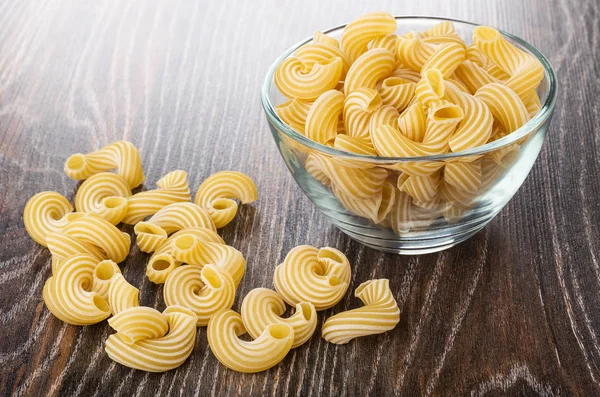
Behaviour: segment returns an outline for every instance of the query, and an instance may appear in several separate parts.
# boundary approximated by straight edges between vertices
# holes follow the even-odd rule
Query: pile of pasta
[[[275,270],[274,281],[275,291],[261,287],[250,291],[244,299],[239,314],[232,310],[237,288],[245,272],[246,260],[240,251],[226,244],[216,231],[233,221],[239,203],[250,203],[257,199],[257,187],[247,175],[233,171],[219,172],[208,177],[200,186],[192,203],[186,172],[179,170],[167,174],[157,182],[158,188],[133,194],[133,190],[145,181],[138,150],[130,142],[118,141],[93,153],[72,155],[65,163],[65,172],[71,178],[83,181],[75,196],[75,209],[61,193],[49,191],[38,193],[27,202],[24,212],[24,225],[33,240],[49,249],[52,255],[52,274],[43,287],[43,300],[53,315],[71,325],[92,325],[106,319],[115,332],[106,340],[105,349],[110,358],[127,367],[153,372],[168,371],[181,365],[191,354],[195,346],[197,327],[207,326],[208,343],[216,358],[231,369],[242,372],[255,372],[265,370],[279,363],[291,349],[304,344],[313,334],[317,325],[316,311],[330,309],[343,298],[349,286],[351,271],[348,259],[336,248],[295,247]],[[322,334],[327,341],[340,344],[360,336],[384,332],[393,328],[399,321],[400,312],[386,279],[366,281],[355,292],[365,305],[360,308],[339,313],[324,322]],[[118,223],[134,225],[138,249],[151,254],[145,273],[152,283],[163,284],[164,311],[139,305],[139,290],[127,281],[118,265],[130,254],[130,235],[117,228]],[[283,318],[287,304],[297,309],[292,316]],[[247,332],[253,341],[240,340],[239,336]]]
[[[541,107],[536,89],[544,77],[543,67],[537,59],[505,40],[497,30],[482,25],[473,30],[473,44],[467,45],[457,34],[452,22],[442,22],[423,32],[412,31],[403,35],[396,35],[397,24],[394,16],[380,12],[362,16],[345,27],[340,41],[317,31],[313,39],[283,61],[275,72],[274,81],[280,92],[290,99],[275,108],[282,120],[296,131],[317,143],[355,154],[383,157],[419,157],[458,153],[502,138],[524,125]],[[444,161],[408,161],[386,164],[338,157],[312,150],[284,136],[288,145],[305,154],[305,168],[316,180],[329,187],[344,207],[352,213],[401,233],[443,217],[450,222],[459,219],[514,159],[519,149],[519,142],[484,155],[459,157]]]

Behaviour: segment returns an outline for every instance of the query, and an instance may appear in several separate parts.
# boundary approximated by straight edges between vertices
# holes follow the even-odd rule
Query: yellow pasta
[[[396,28],[396,21],[394,17],[387,13],[381,12],[377,12],[367,14],[351,22],[345,27],[341,37],[341,44],[342,48],[347,55],[351,63],[355,62],[361,55],[367,51],[369,43],[380,36],[388,35],[395,32]]]
[[[426,176],[411,175],[404,179],[398,179],[398,189],[401,191],[406,193],[418,202],[427,202],[433,199],[437,193],[440,181],[440,176],[437,172],[433,174]]]
[[[233,199],[239,200],[243,204],[251,203],[257,200],[257,189],[251,178],[242,173],[234,171],[222,171],[209,176],[199,187],[194,199],[194,203],[206,209],[213,220],[217,228],[222,228],[232,221],[237,211],[237,204]]]
[[[56,274],[57,269],[64,263],[64,261],[74,255],[82,254],[86,254],[95,258],[99,262],[107,258],[107,254],[100,247],[71,236],[62,232],[55,232],[49,234],[46,238],[47,245],[52,255],[52,274]],[[80,213],[72,213],[76,215]]]
[[[537,93],[538,92],[532,91],[523,101],[528,113],[529,117],[532,118],[541,108],[541,104],[540,99]]]
[[[59,319],[73,325],[88,325],[97,323],[110,316],[111,312],[108,302],[98,293],[92,290],[94,271],[98,262],[95,258],[84,254],[73,256],[67,260],[58,268],[56,273],[46,281],[43,290],[43,300],[50,311]]]
[[[39,193],[33,196],[27,203],[24,210],[23,219],[26,230],[33,240],[42,245],[47,247],[46,240],[47,235],[53,232],[61,230],[68,222],[67,215],[73,211],[73,207],[67,199],[59,193],[47,191]]]
[[[417,32],[410,32],[398,38],[397,56],[400,63],[415,71],[420,72],[427,61],[435,52],[437,48],[437,45],[423,41],[420,34]]]
[[[350,66],[350,61],[344,52],[337,47],[324,43],[309,43],[300,47],[294,54],[294,56],[302,61],[303,65],[309,69],[311,69],[317,63],[328,61],[337,57],[342,60],[342,72],[339,80],[344,80]]]
[[[477,161],[473,162],[453,162],[447,163],[444,169],[444,179],[446,183],[457,188],[467,192],[477,192],[481,185],[482,175],[480,162]]]
[[[387,123],[392,126],[397,125],[403,135],[415,142],[422,142],[426,133],[427,119],[426,113],[422,104],[418,102],[415,102],[406,109],[397,119],[397,123]]]
[[[474,94],[478,89],[487,84],[494,82],[499,82],[499,80],[489,74],[486,70],[476,63],[468,60],[465,60],[455,71],[456,75],[468,90],[469,93]]]
[[[348,152],[359,154],[366,155],[376,156],[377,154],[372,144],[370,139],[365,138],[353,137],[344,134],[336,136],[334,143],[334,148]],[[308,164],[306,169],[308,170]]]
[[[342,113],[344,104],[344,94],[336,90],[329,90],[320,95],[311,107],[306,118],[305,135],[310,139],[319,143],[324,144],[336,137],[339,117]]]
[[[412,198],[406,193],[398,191],[393,205],[388,215],[388,220],[393,231],[398,235],[410,231],[411,225],[411,216]]]
[[[294,331],[294,340],[291,348],[295,348],[305,343],[312,335],[316,329],[317,321],[317,316],[315,308],[313,304],[309,302],[303,302],[296,304],[294,314],[287,318],[280,317],[286,312],[286,306],[281,296],[274,291],[264,288],[257,288],[250,291],[243,300],[241,308],[241,317],[244,325],[249,335],[253,338],[259,338],[263,331],[271,325],[278,323],[284,323],[290,325]]]
[[[370,45],[370,49],[381,48],[385,49],[395,54],[397,48],[399,39],[398,35],[394,34],[389,34],[387,35],[379,36],[372,41]]]
[[[386,181],[379,193],[368,198],[357,198],[348,194],[343,190],[334,185],[333,190],[334,193],[345,208],[354,214],[371,220],[377,224],[381,223],[386,217],[391,210],[394,204],[396,189],[390,182]]]
[[[420,71],[416,71],[412,69],[397,62],[395,68],[392,72],[389,77],[398,77],[403,79],[414,83],[418,83],[421,79],[421,75]]]
[[[111,284],[116,278],[116,275],[121,274],[121,270],[115,262],[111,260],[101,260],[96,266],[93,275],[92,291],[94,291],[101,295],[110,305],[109,298],[109,292]],[[54,270],[52,274],[55,274]]]
[[[337,39],[331,37],[319,31],[318,31],[314,33],[313,38],[313,42],[316,43],[321,43],[330,45],[334,47],[340,48],[340,45]]]
[[[382,106],[373,113],[369,121],[369,142],[372,141],[370,137],[373,131],[383,125],[389,124],[390,125],[395,125],[398,121],[399,117],[399,113],[394,107],[390,106]]]
[[[430,104],[428,113],[426,130],[423,142],[429,145],[437,144],[441,146],[445,146],[455,130],[458,123],[462,121],[464,117],[464,114],[462,108],[445,100]]]
[[[109,325],[117,332],[121,341],[126,344],[131,345],[140,340],[161,338],[168,332],[169,326],[166,316],[153,308],[141,306],[136,306],[124,310],[113,316],[108,321]]]
[[[225,270],[213,265],[206,265],[201,268],[197,266],[181,266],[174,270],[166,280],[163,292],[164,299],[167,306],[179,305],[187,308],[194,312],[197,318],[196,326],[206,326],[213,315],[224,309],[230,309],[234,301],[236,288],[232,276]]]
[[[449,35],[455,33],[455,29],[453,23],[450,21],[441,21],[429,29],[423,32],[423,37],[432,37]]]
[[[523,102],[515,92],[506,86],[498,83],[490,83],[481,88],[476,92],[475,97],[479,99],[485,103],[493,115],[501,124],[506,132],[512,132],[518,129],[530,119],[529,114]]]
[[[212,317],[208,324],[207,335],[209,347],[217,359],[224,365],[233,370],[238,372],[253,373],[263,371],[272,367],[280,362],[287,354],[291,348],[294,340],[294,331],[291,325],[283,323],[275,323],[266,327],[259,337],[251,341],[245,341],[238,338],[246,332],[241,316],[232,310],[224,310]]]
[[[347,135],[359,138],[369,138],[369,121],[372,113],[382,105],[382,100],[377,91],[373,89],[365,88],[360,88],[351,92],[345,99],[343,107],[343,117]]]
[[[75,208],[79,211],[87,213],[95,213],[99,215],[110,223],[116,225],[124,218],[128,210],[128,198],[132,195],[131,190],[127,182],[122,176],[112,173],[103,172],[94,175],[84,181],[79,188],[75,197]]]
[[[395,57],[393,53],[385,49],[377,48],[368,51],[361,55],[351,66],[346,77],[344,84],[344,94],[347,96],[354,91],[360,88],[366,88],[375,89],[378,81],[389,76],[394,69],[395,65]]]
[[[315,179],[325,186],[330,186],[331,182],[329,178],[322,170],[320,164],[320,160],[316,154],[311,153],[307,157],[305,164],[305,168],[308,174],[309,174]]]
[[[279,90],[286,96],[292,98],[297,98],[305,100],[314,100],[324,92],[334,88],[338,83],[342,75],[344,67],[343,60],[339,57],[332,58],[328,60],[316,63],[310,68],[300,59],[295,57],[289,57],[283,61],[277,69],[274,76],[274,81]]]
[[[204,227],[212,230],[216,230],[215,224],[207,211],[196,204],[184,202],[171,204],[161,209],[148,220],[137,223],[133,229],[137,237],[137,244],[140,250],[144,252],[153,252],[166,241],[168,235],[179,230],[194,227]]]
[[[319,249],[308,245],[304,245],[293,248],[286,256],[283,263],[276,267],[273,282],[276,290],[287,303],[293,306],[303,302],[312,302],[317,311],[328,309],[338,303],[344,296],[349,285],[351,271],[349,262],[343,253],[333,248],[327,247]]]
[[[106,342],[105,349],[111,359],[125,366],[150,372],[164,372],[179,367],[189,356],[193,350],[196,337],[196,316],[188,309],[177,306],[169,306],[163,313],[168,325],[168,333],[158,336],[149,337],[132,342],[131,336],[118,332],[110,336]],[[134,311],[128,320],[139,328],[163,330],[164,322],[139,311]]]
[[[142,169],[141,158],[137,149],[131,142],[125,141],[117,141],[95,152],[84,154],[79,153],[73,155],[68,158],[65,164],[64,169],[67,175],[74,180],[83,180],[88,178],[95,174],[113,169],[117,169],[117,173],[125,179],[131,189],[135,188],[145,181],[145,177]]]
[[[437,69],[428,69],[423,73],[423,77],[416,86],[415,90],[415,94],[418,101],[425,106],[429,106],[433,102],[439,101],[443,98],[445,93],[444,78],[443,74]]]
[[[294,98],[286,102],[275,107],[276,112],[284,122],[299,132],[305,135],[305,125],[308,114],[313,102],[304,101],[299,99]]]
[[[412,100],[414,95],[416,84],[408,80],[403,79],[399,77],[389,77],[382,81],[378,91],[382,99],[384,105],[389,105],[394,107],[398,112],[402,112],[409,104]]]
[[[108,302],[114,315],[129,308],[139,306],[139,290],[127,282],[122,274],[117,273],[111,281],[108,293]]]
[[[344,344],[355,338],[370,335],[383,333],[393,329],[400,322],[400,311],[392,293],[389,287],[389,280],[385,279],[380,279],[376,280],[370,280],[363,283],[356,289],[355,296],[365,303],[363,307],[339,313],[327,319],[323,325],[322,330],[322,337],[329,342],[337,344]]]
[[[437,140],[431,143],[422,143],[413,141],[401,133],[398,129],[393,126],[387,125],[383,125],[375,131],[372,137],[373,144],[379,154],[383,156],[394,157],[406,157],[427,156],[446,153],[448,148],[447,142]]]
[[[441,45],[439,49],[431,56],[423,66],[421,70],[422,75],[429,70],[435,69],[441,72],[442,75],[446,78],[450,77],[456,69],[465,59],[466,51],[464,45],[453,42]]]

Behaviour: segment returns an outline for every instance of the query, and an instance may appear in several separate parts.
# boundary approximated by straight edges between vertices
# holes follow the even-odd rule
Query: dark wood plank
[[[600,232],[599,174],[600,10],[597,0],[554,0],[441,2],[254,1],[220,2],[183,1],[81,2],[70,0],[0,2],[0,342],[0,394],[97,396],[108,395],[393,395],[600,395]],[[561,94],[543,152],[521,190],[493,222],[468,242],[442,253],[408,258],[384,254],[357,245],[328,224],[296,186],[273,144],[260,107],[259,87],[269,65],[284,49],[318,29],[340,24],[377,8],[397,14],[435,14],[471,20],[499,27],[526,38],[550,58],[560,76]],[[57,190],[72,198],[78,185],[62,174],[62,163],[71,153],[95,149],[120,138],[130,139],[140,148],[149,186],[171,169],[186,168],[195,187],[212,172],[230,168],[246,172],[256,180],[261,195],[258,202],[241,210],[236,220],[221,232],[225,240],[246,254],[249,269],[240,287],[235,308],[251,288],[271,285],[272,271],[290,249],[298,244],[331,245],[346,252],[354,268],[352,288],[370,277],[388,277],[403,314],[395,331],[337,347],[316,336],[271,370],[253,376],[235,373],[220,365],[207,348],[205,329],[200,328],[194,353],[182,367],[164,374],[149,374],[115,365],[104,353],[103,343],[111,332],[106,322],[90,327],[67,326],[49,314],[41,299],[42,285],[50,273],[50,253],[30,240],[21,222],[25,200],[40,190]],[[161,289],[143,277],[147,255],[134,248],[122,268],[126,277],[141,289],[141,304],[163,308]],[[350,293],[336,308],[319,314],[320,320],[339,310],[359,305]]]

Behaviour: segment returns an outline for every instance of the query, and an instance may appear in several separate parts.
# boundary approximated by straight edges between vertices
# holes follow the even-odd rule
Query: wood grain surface
[[[0,395],[67,396],[348,395],[600,395],[600,389],[600,125],[600,4],[596,0],[434,1],[197,1],[151,1],[3,0],[0,9]],[[441,15],[492,25],[523,37],[548,56],[560,77],[560,96],[545,146],[528,179],[506,208],[480,234],[443,253],[410,257],[383,254],[354,243],[327,222],[297,187],[272,141],[260,104],[260,85],[270,63],[288,47],[319,29],[339,25],[374,9],[397,14]],[[223,239],[243,252],[249,262],[234,309],[249,290],[258,286],[272,287],[272,271],[290,249],[299,244],[337,247],[347,254],[353,266],[352,290],[365,279],[387,277],[402,310],[401,323],[391,332],[338,346],[325,342],[318,334],[270,371],[252,375],[235,373],[220,365],[207,346],[205,329],[200,327],[194,352],[180,368],[160,375],[129,369],[112,362],[104,352],[104,342],[112,331],[106,322],[87,327],[68,326],[51,315],[41,300],[43,284],[51,272],[49,251],[31,241],[23,226],[22,211],[28,198],[41,190],[57,190],[72,199],[78,186],[62,172],[64,160],[72,153],[90,151],[124,137],[140,147],[149,189],[168,170],[187,169],[194,189],[208,174],[228,168],[246,172],[256,180],[260,197],[257,203],[242,208],[235,221],[222,230]],[[140,303],[163,309],[162,287],[151,284],[143,274],[148,256],[134,247],[122,267],[125,277],[141,290]],[[360,305],[350,292],[334,309],[319,313],[320,321],[338,311]]]

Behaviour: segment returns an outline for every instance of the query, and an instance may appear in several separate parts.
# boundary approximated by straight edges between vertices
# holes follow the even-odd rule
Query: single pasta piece
[[[47,246],[46,241],[47,235],[53,232],[61,230],[68,222],[67,214],[73,212],[73,207],[67,199],[59,193],[50,191],[41,192],[33,196],[27,203],[24,210],[23,219],[26,230],[33,240],[43,246]]]
[[[122,222],[133,225],[141,221],[146,217],[154,214],[167,205],[178,202],[188,202],[192,199],[188,183],[188,177],[187,172],[180,170],[176,170],[165,175],[156,183],[159,188],[154,190],[146,191],[138,193],[128,198],[128,208],[127,213]]]
[[[121,273],[117,273],[114,277],[110,284],[108,295],[108,302],[114,315],[129,308],[139,306],[139,290],[127,282]]]
[[[321,43],[330,45],[335,47],[340,48],[340,45],[337,39],[331,37],[319,31],[318,31],[314,33],[313,38],[313,42],[316,43]]]
[[[307,245],[303,245],[294,248],[287,255],[283,263],[276,267],[273,281],[275,289],[287,303],[293,306],[302,302],[312,302],[317,311],[328,309],[338,303],[344,296],[349,285],[351,272],[348,260],[344,254],[334,248],[326,247],[320,249]]]
[[[99,248],[106,254],[107,258],[112,260],[117,263],[122,262],[129,253],[130,245],[130,238],[129,234],[122,232],[113,225],[97,215],[93,214],[80,217],[69,223],[62,231],[65,234],[86,244],[92,245]]]
[[[400,322],[400,311],[392,293],[389,287],[389,280],[385,279],[379,279],[377,280],[370,280],[363,283],[356,289],[355,296],[361,300],[365,306],[355,309],[339,313],[327,319],[323,325],[322,330],[322,337],[329,342],[336,344],[344,344],[355,338],[370,335],[383,333],[393,329]]]
[[[393,231],[398,235],[410,231],[411,227],[411,216],[412,198],[406,193],[398,191],[396,194],[396,198],[392,207],[388,215],[388,220]]]
[[[523,102],[526,107],[529,117],[532,118],[541,108],[541,104],[540,99],[537,93],[538,92],[532,91],[531,94],[526,97]]]
[[[372,137],[373,144],[379,154],[383,156],[394,157],[405,157],[428,156],[446,153],[448,149],[448,143],[436,141],[431,143],[422,143],[413,141],[401,133],[398,129],[393,126],[387,125],[383,125],[375,131]]]
[[[466,49],[466,46],[463,40],[455,33],[450,34],[437,36],[425,36],[421,38],[422,41],[429,44],[439,45],[456,44],[460,45],[464,49]]]
[[[427,117],[423,106],[420,102],[415,102],[406,109],[397,119],[397,123],[386,123],[392,126],[397,125],[403,135],[415,142],[422,142],[426,133]]]
[[[344,68],[344,63],[341,57],[335,57],[325,61],[314,63],[310,69],[301,59],[292,56],[284,60],[276,70],[274,76],[274,81],[281,93],[290,98],[296,98],[309,101],[317,98],[324,92],[334,88],[338,83],[342,75]]]
[[[382,81],[378,91],[382,99],[384,105],[389,105],[394,107],[398,112],[402,112],[409,104],[413,98],[415,90],[416,84],[408,80],[403,79],[399,77],[389,77]]]
[[[254,373],[266,370],[278,364],[287,354],[291,349],[294,339],[294,331],[291,325],[284,323],[275,323],[266,327],[259,337],[250,342],[242,340],[238,337],[246,332],[241,316],[232,310],[223,310],[211,318],[208,325],[207,336],[209,347],[217,359],[224,365],[237,372]]]
[[[429,29],[423,32],[423,37],[429,37],[444,36],[448,35],[455,34],[455,29],[453,23],[449,21],[443,21],[438,23]]]
[[[481,164],[478,160],[474,162],[453,162],[447,163],[444,169],[444,181],[448,184],[464,191],[473,193],[477,192],[481,185],[482,177]]]
[[[77,191],[75,198],[75,208],[79,211],[87,213],[94,213],[99,215],[110,223],[114,225],[118,224],[124,218],[127,213],[128,207],[128,199],[132,194],[127,181],[120,175],[106,172],[102,172],[91,176],[83,182]]]
[[[305,135],[305,125],[308,114],[313,102],[304,101],[299,99],[294,98],[274,107],[276,112],[284,122],[299,132]]]
[[[369,198],[357,198],[349,195],[335,185],[333,187],[333,192],[345,208],[354,214],[371,220],[377,224],[381,223],[386,217],[389,212],[390,212],[395,200],[396,188],[390,182],[386,181],[379,193]]]
[[[395,108],[391,106],[385,105],[376,110],[371,116],[369,123],[369,141],[372,147],[371,137],[373,131],[383,125],[389,124],[390,125],[395,125],[398,121],[399,116],[399,112]]]
[[[449,184],[443,179],[439,187],[439,191],[442,197],[451,204],[456,207],[460,208],[464,210],[469,209],[477,198],[479,192],[469,192],[456,187]]]
[[[182,229],[194,227],[202,227],[217,231],[216,227],[212,219],[206,210],[194,203],[183,202],[181,203],[173,203],[161,209],[148,220],[137,223],[133,229],[137,237],[137,244],[140,250],[144,252],[153,252],[166,241],[168,235]]]
[[[415,90],[415,94],[418,101],[425,106],[430,106],[431,103],[441,100],[444,96],[445,92],[444,79],[443,74],[437,69],[428,69],[423,73],[423,77],[416,86]]]
[[[369,139],[369,124],[370,118],[374,111],[381,107],[382,100],[376,89],[360,88],[351,92],[345,99],[343,109],[343,117],[347,135],[359,138]]]
[[[127,367],[152,372],[164,372],[179,367],[189,356],[194,348],[196,336],[196,315],[188,309],[177,306],[169,306],[163,313],[168,325],[168,333],[158,337],[140,339],[132,343],[132,336],[128,333],[122,333],[117,329],[117,333],[110,336],[106,341],[105,350],[111,359]],[[153,336],[150,332],[156,327],[158,332],[164,330],[164,321],[156,319],[157,315],[149,315],[137,310],[128,319],[128,327],[135,327],[136,331],[143,327]],[[139,335],[139,331],[131,334],[135,336]]]
[[[43,289],[43,299],[46,305],[53,315],[63,321],[73,325],[88,325],[97,323],[110,316],[111,312],[108,302],[98,292],[91,290],[94,271],[98,262],[96,258],[83,254],[73,256],[64,262],[57,270],[56,274],[49,278],[46,282]]]
[[[399,190],[406,193],[411,197],[418,202],[427,202],[433,199],[437,193],[440,182],[440,176],[438,172],[431,175],[425,176],[410,175],[406,178],[399,178],[397,184]]]
[[[121,270],[115,262],[111,260],[101,260],[96,266],[93,275],[92,291],[99,293],[110,305],[109,298],[109,292],[111,284],[115,280],[117,275],[121,274]]]
[[[320,161],[317,154],[310,153],[307,157],[305,164],[305,168],[308,174],[309,174],[318,181],[322,184],[326,186],[331,186],[331,181],[327,175],[323,172],[320,166]]]
[[[259,338],[266,328],[273,324],[280,323],[284,323],[290,325],[294,331],[294,340],[291,348],[295,348],[300,346],[310,339],[316,328],[317,322],[317,316],[315,308],[313,304],[309,302],[303,302],[296,304],[296,310],[294,314],[287,318],[280,317],[286,312],[286,306],[281,296],[274,291],[266,288],[257,288],[250,291],[243,300],[241,308],[241,317],[244,325],[249,335],[254,339]]]
[[[530,119],[527,109],[520,98],[513,90],[502,84],[495,83],[491,83],[481,87],[474,96],[484,102],[494,116],[501,124],[506,132],[514,132]]]
[[[181,266],[174,270],[166,280],[163,292],[164,299],[167,306],[179,305],[187,308],[194,312],[197,318],[196,326],[206,326],[212,316],[224,309],[230,309],[234,302],[236,288],[232,276],[225,270],[213,265],[206,265],[201,268],[197,266]]]
[[[395,68],[392,72],[389,77],[398,77],[403,79],[414,83],[418,83],[421,79],[421,73],[401,64],[402,63],[396,62]]]
[[[466,60],[456,69],[455,74],[465,86],[470,94],[474,94],[478,89],[487,84],[495,82],[500,82],[498,79],[491,75],[482,67],[476,63],[468,60]]]
[[[222,171],[209,176],[199,187],[194,199],[194,203],[206,209],[213,220],[217,228],[221,228],[230,223],[237,211],[237,204],[233,199],[237,199],[243,204],[254,202],[258,198],[256,186],[250,177],[242,173],[234,171]]]
[[[381,48],[385,49],[393,53],[396,53],[399,38],[397,34],[389,34],[387,35],[380,36],[371,41],[370,45],[370,49]]]
[[[228,245],[202,241],[190,235],[182,235],[173,240],[172,251],[173,256],[179,261],[191,265],[202,267],[208,264],[213,264],[229,272],[233,278],[236,288],[245,273],[246,261],[240,251]]]
[[[153,308],[141,306],[136,306],[124,310],[113,316],[108,321],[109,325],[118,333],[122,342],[131,345],[140,340],[161,338],[168,332],[169,326],[165,315]]]
[[[364,138],[352,137],[344,134],[336,136],[334,143],[334,148],[348,152],[365,155],[376,156],[377,154],[372,144],[370,139]]]
[[[113,169],[117,169],[117,173],[125,179],[131,189],[135,188],[145,181],[145,177],[142,168],[141,158],[138,150],[131,142],[125,141],[117,141],[95,152],[84,154],[78,153],[73,155],[68,158],[65,164],[64,169],[67,175],[74,180],[83,180],[88,178],[97,173],[108,171]]]
[[[344,104],[344,94],[336,90],[329,90],[320,95],[311,107],[306,118],[305,135],[310,139],[319,143],[324,144],[335,138],[338,133],[338,121],[339,117],[342,113]]]
[[[369,42],[379,37],[394,33],[397,27],[395,18],[390,14],[383,12],[377,12],[364,15],[348,24],[344,29],[341,38],[341,42],[342,48],[347,55],[351,63],[355,62],[361,55],[367,51]]]
[[[342,61],[343,66],[340,80],[344,79],[350,67],[350,61],[344,52],[337,47],[324,43],[309,43],[300,47],[293,55],[295,57],[301,60],[305,67],[311,69],[317,63],[321,63],[339,57]]]
[[[410,32],[398,38],[397,56],[400,63],[416,72],[420,72],[427,61],[435,52],[438,47],[437,45],[423,41],[419,32]]]
[[[440,71],[442,75],[446,78],[450,77],[461,63],[465,60],[466,52],[464,43],[451,42],[451,43],[441,45],[439,49],[432,55],[422,67],[421,72],[423,74],[427,71],[433,69]]]
[[[150,281],[157,284],[164,283],[167,278],[174,269],[181,265],[182,262],[177,260],[173,254],[173,244],[176,239],[183,236],[191,236],[192,239],[196,239],[201,241],[221,244],[225,244],[223,240],[215,231],[201,227],[199,228],[187,228],[175,233],[166,240],[153,254],[147,264],[146,270],[146,274]]]
[[[427,126],[423,142],[430,145],[437,144],[441,146],[446,146],[448,141],[454,132],[459,122],[463,120],[464,116],[462,108],[445,100],[442,100],[438,102],[431,103],[427,120]]]
[[[394,69],[396,63],[394,54],[386,49],[377,48],[368,51],[361,55],[351,66],[346,77],[344,84],[344,94],[347,96],[354,91],[360,88],[365,88],[376,89],[377,82],[389,76]]]
[[[95,245],[71,236],[62,232],[55,232],[49,234],[46,238],[47,245],[52,255],[52,274],[56,274],[56,270],[64,263],[64,261],[74,255],[81,254],[86,254],[95,258],[99,262],[105,259],[107,254],[103,251],[103,249]]]

